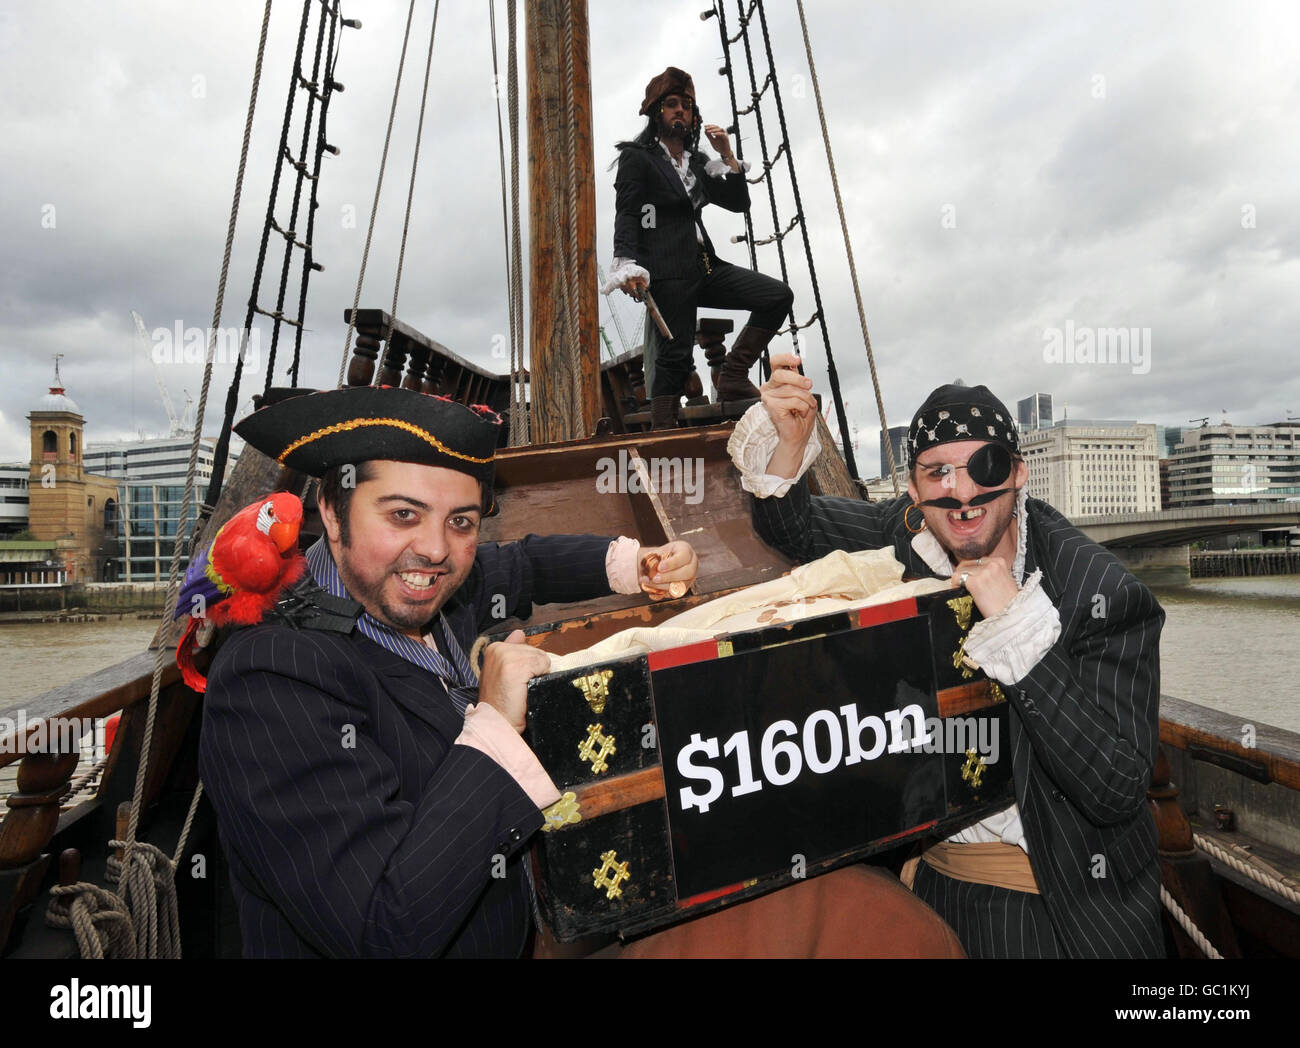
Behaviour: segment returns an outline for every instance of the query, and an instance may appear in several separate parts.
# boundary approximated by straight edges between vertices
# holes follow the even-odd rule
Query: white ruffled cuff
[[[719,158],[714,158],[707,162],[704,169],[706,175],[716,178],[724,178],[733,172],[728,163]],[[750,169],[750,162],[741,160],[739,163],[740,173],[747,173]]]
[[[766,473],[766,468],[779,444],[779,436],[764,405],[760,402],[751,406],[736,424],[727,446],[729,455],[741,475],[741,486],[758,498],[781,497],[799,480],[821,453],[822,448],[817,430],[813,430],[804,451],[802,462],[794,477],[786,478]]]
[[[965,651],[990,677],[1005,685],[1014,685],[1028,674],[1057,641],[1061,632],[1059,612],[1041,586],[1042,571],[1038,570],[1033,573],[1018,594],[1000,614],[975,624],[966,638]]]
[[[643,277],[649,284],[650,276],[648,271],[633,260],[619,257],[615,257],[612,262],[613,269],[600,289],[601,294],[610,295],[613,291],[621,289],[628,280],[634,277]]]

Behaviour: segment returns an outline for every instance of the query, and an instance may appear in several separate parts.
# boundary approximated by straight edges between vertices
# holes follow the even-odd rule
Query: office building
[[[1042,499],[1070,518],[1161,510],[1156,426],[1129,420],[1100,420],[1072,419],[1022,434],[1021,450],[1029,469],[1028,494]]]
[[[1048,428],[1053,425],[1052,398],[1048,393],[1036,393],[1017,402],[1017,418],[1020,430],[1026,432],[1042,428]]]
[[[1300,498],[1300,423],[1280,422],[1258,426],[1233,426],[1229,424],[1186,429],[1170,461],[1169,484],[1172,505],[1186,507],[1248,504]]]
[[[909,427],[905,425],[889,427],[888,432],[888,440],[893,452],[895,469],[906,469],[906,440]],[[887,452],[887,447],[883,440],[880,447],[880,477],[889,478],[891,472]]]
[[[85,452],[86,468],[118,482],[123,510],[116,533],[120,550],[114,565],[114,580],[134,582],[166,581],[175,538],[180,527],[190,449],[190,437],[169,437],[117,443],[90,443]],[[189,505],[187,532],[197,518],[199,500],[211,477],[216,441],[210,437],[200,439],[195,476],[198,491]],[[233,455],[227,470],[233,469]]]

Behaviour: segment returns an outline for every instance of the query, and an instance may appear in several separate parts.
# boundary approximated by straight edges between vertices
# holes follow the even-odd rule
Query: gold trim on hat
[[[327,436],[367,426],[391,426],[408,432],[422,439],[443,453],[457,459],[477,464],[485,464],[493,461],[494,456],[479,458],[458,452],[448,447],[428,431],[404,420],[393,418],[363,418],[334,424],[320,429],[299,439],[288,446],[276,459],[282,466],[288,456],[305,445]]]

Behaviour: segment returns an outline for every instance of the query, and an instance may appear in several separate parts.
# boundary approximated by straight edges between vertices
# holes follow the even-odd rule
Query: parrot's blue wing
[[[174,619],[190,615],[197,609],[201,612],[200,617],[205,617],[207,609],[225,599],[227,594],[221,590],[211,576],[210,565],[210,555],[211,547],[207,547],[195,556],[188,567],[176,605]]]

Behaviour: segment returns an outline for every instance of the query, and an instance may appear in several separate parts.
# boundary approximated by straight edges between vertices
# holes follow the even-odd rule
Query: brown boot
[[[687,377],[685,385],[684,393],[688,403],[703,396],[703,388],[701,379],[697,371],[692,370]]]
[[[654,396],[651,401],[651,429],[655,430],[676,428],[679,405],[680,395]]]
[[[719,401],[728,401],[754,399],[760,397],[760,390],[749,381],[748,372],[776,332],[746,325],[737,336],[722,365],[716,385]]]

